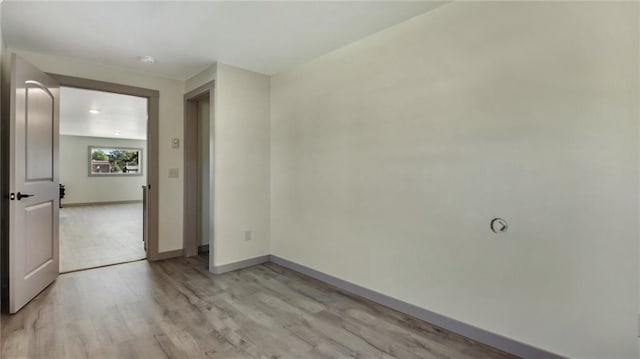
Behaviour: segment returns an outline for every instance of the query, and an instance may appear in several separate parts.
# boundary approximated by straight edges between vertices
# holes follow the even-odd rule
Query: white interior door
[[[59,191],[58,179],[59,83],[15,54],[11,57],[10,150],[10,178],[9,237],[9,312],[15,313],[57,278],[59,271],[58,255]]]

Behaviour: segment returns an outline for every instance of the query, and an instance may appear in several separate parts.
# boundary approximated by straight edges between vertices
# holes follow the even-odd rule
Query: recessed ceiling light
[[[114,135],[119,136],[121,134],[120,131],[121,130],[117,130],[113,132]]]
[[[146,64],[152,64],[156,62],[156,60],[154,57],[150,56],[139,56],[138,58],[138,62],[139,61]]]
[[[94,114],[99,114],[100,112],[100,110],[96,109],[91,109],[90,108],[89,113]]]

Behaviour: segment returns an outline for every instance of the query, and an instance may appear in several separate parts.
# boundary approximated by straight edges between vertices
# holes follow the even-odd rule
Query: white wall
[[[190,78],[185,81],[185,93],[195,89],[202,85],[215,80],[216,76],[217,68],[216,70],[217,64],[212,64],[212,65]]]
[[[66,192],[65,198],[61,200],[63,204],[74,204],[104,202],[127,201],[137,200],[142,201],[142,186],[146,184],[147,168],[147,156],[146,141],[142,140],[119,139],[60,135],[60,142],[59,156],[60,183],[65,184]],[[143,148],[142,164],[144,169],[142,176],[88,176],[88,150],[89,146],[111,146],[118,147]]]
[[[30,62],[44,71],[54,73],[158,90],[160,94],[159,101],[159,190],[159,251],[164,252],[182,248],[183,183],[182,178],[168,178],[168,168],[178,168],[181,175],[183,170],[183,155],[182,148],[175,149],[171,147],[171,139],[175,137],[182,138],[183,130],[183,106],[184,82],[142,74],[114,67],[73,59],[8,49],[8,51],[16,52]]]
[[[214,147],[215,180],[213,209],[215,222],[214,247],[214,264],[218,266],[258,256],[269,254],[270,240],[270,161],[270,132],[269,128],[270,80],[267,76],[218,63],[217,67],[214,112]],[[252,239],[246,242],[244,233],[249,229],[252,233]]]
[[[638,264],[638,4],[603,2],[477,2],[454,2],[273,77],[271,83],[271,245],[273,254],[458,320],[560,354],[578,358],[637,358]],[[509,233],[498,235],[489,232],[489,221],[498,215],[510,223]],[[240,191],[229,191],[229,201]],[[239,224],[229,237],[242,230]]]

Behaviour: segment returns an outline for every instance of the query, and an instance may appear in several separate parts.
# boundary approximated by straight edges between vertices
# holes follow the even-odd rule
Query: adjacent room
[[[640,1],[32,1],[0,0],[0,114],[0,299],[0,357],[5,358],[190,358],[635,359],[640,358]]]
[[[113,93],[66,87],[60,87],[60,100],[59,173],[61,189],[65,196],[60,200],[59,225],[60,271],[65,272],[139,260],[146,258],[143,236],[143,192],[146,185],[146,167],[147,101],[143,98]]]

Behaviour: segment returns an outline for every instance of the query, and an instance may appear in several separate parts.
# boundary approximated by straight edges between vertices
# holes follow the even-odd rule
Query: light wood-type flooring
[[[505,354],[360,298],[351,296],[325,284],[270,263],[220,275],[209,274],[205,257],[192,257],[153,262],[141,261],[61,275],[58,280],[15,315],[2,317],[2,358],[330,358],[510,358]]]
[[[60,234],[59,238],[60,248],[60,271],[64,272],[142,259],[146,257],[142,239],[143,211],[141,202],[131,204],[111,204],[60,208]]]

